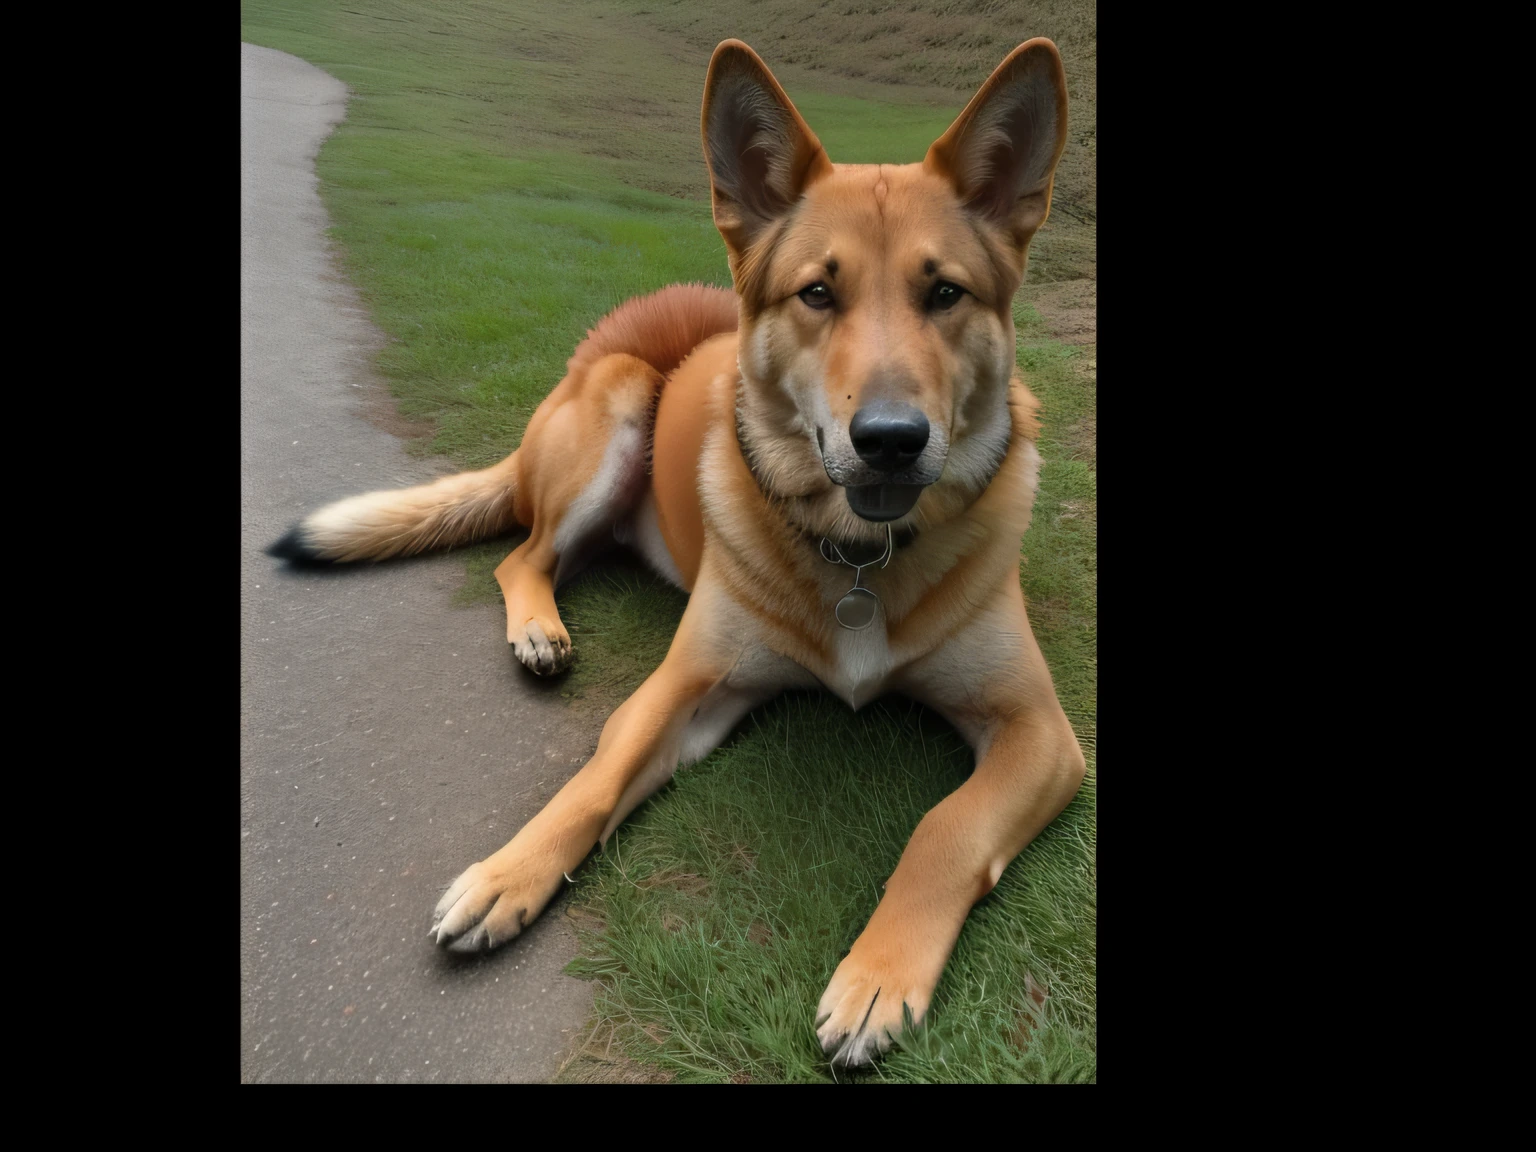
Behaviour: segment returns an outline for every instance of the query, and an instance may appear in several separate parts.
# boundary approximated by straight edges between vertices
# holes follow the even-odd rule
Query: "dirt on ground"
[[[1078,346],[1096,346],[1096,279],[1083,279],[1029,286],[1025,291],[1026,297],[1039,313],[1053,336],[1066,343]]]

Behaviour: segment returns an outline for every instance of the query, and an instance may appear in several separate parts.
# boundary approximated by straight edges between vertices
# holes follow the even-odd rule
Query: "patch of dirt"
[[[751,872],[756,870],[757,862],[757,854],[745,846],[740,844],[733,843],[728,845],[725,854],[730,863],[740,872]]]
[[[561,1066],[554,1078],[555,1083],[668,1083],[675,1080],[675,1073],[643,1064],[629,1058],[624,1052],[620,1036],[622,1026],[609,1021],[599,1020],[583,1038]],[[651,1041],[659,1045],[667,1039],[667,1032],[658,1025],[652,1024],[638,1029]]]
[[[1092,467],[1096,467],[1096,418],[1087,418],[1065,429],[1060,442],[1067,448],[1069,459],[1083,461]]]
[[[695,874],[663,870],[636,882],[636,887],[643,889],[666,888],[689,896],[700,897],[709,894],[708,882],[703,878]]]
[[[1054,597],[1048,598],[1035,598],[1026,596],[1026,605],[1030,621],[1035,628],[1049,630],[1073,626],[1078,619],[1074,604],[1070,599]]]
[[[407,442],[408,447],[424,446],[437,432],[436,422],[428,418],[415,418],[402,415],[398,409],[398,403],[381,382],[375,381],[359,389],[359,414],[373,426]]]
[[[1077,346],[1096,344],[1096,279],[1081,279],[1033,285],[1026,290],[1026,299],[1039,313],[1053,337],[1065,343]]]
[[[1026,990],[1030,1003],[1020,1015],[1018,1022],[1010,1036],[1011,1041],[1021,1051],[1026,1051],[1040,1021],[1044,1005],[1049,995],[1044,987],[1036,983],[1030,975],[1026,973]]]
[[[1096,415],[1091,414],[1063,429],[1058,439],[1066,450],[1068,459],[1085,462],[1091,467],[1096,467]],[[1088,345],[1085,349],[1086,354],[1073,363],[1074,370],[1096,382],[1096,345]]]
[[[579,1055],[556,1079],[555,1083],[615,1083],[656,1084],[671,1083],[676,1076],[668,1071],[640,1064],[621,1055],[611,1060],[601,1060]]]
[[[600,935],[606,931],[606,920],[596,912],[584,907],[573,906],[566,908],[565,916],[577,929],[591,932]]]
[[[764,923],[760,921],[754,921],[747,931],[747,938],[750,943],[759,946],[765,946],[773,939],[773,934],[770,928]]]

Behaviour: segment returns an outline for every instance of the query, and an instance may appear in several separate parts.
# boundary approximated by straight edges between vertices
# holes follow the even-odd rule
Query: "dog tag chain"
[[[877,565],[882,569],[887,566],[894,550],[892,527],[888,523],[886,547],[882,555],[863,564],[854,564],[845,558],[837,545],[827,538],[822,538],[820,545],[821,556],[828,563],[841,564],[855,569],[855,585],[845,593],[835,606],[834,615],[840,625],[848,630],[862,630],[873,624],[880,601],[874,591],[861,585],[862,573],[864,569]]]

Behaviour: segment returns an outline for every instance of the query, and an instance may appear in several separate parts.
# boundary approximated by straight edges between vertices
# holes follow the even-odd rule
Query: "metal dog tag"
[[[894,551],[892,528],[887,523],[887,539],[885,549],[881,555],[861,564],[854,564],[846,558],[836,544],[824,537],[820,543],[820,553],[826,562],[855,568],[854,587],[844,594],[834,607],[834,617],[843,628],[850,630],[863,630],[872,624],[876,616],[879,602],[878,597],[872,590],[861,586],[863,569],[879,565],[882,569],[888,564]]]
[[[875,619],[878,602],[878,598],[871,590],[861,587],[852,588],[840,599],[835,608],[835,616],[840,625],[849,630],[861,630],[871,625]]]

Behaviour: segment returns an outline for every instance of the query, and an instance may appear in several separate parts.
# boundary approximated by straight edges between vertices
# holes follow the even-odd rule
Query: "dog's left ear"
[[[734,273],[739,259],[776,219],[787,213],[811,182],[832,170],[821,144],[762,61],[751,48],[738,40],[726,40],[715,49],[706,78],[702,117],[703,142],[711,181],[713,218],[729,249]]]
[[[1054,43],[1039,37],[1018,46],[997,68],[950,127],[929,149],[923,165],[950,181],[967,207],[1008,231],[1021,253],[1048,214],[1055,170],[1067,139],[1067,95],[1064,68]]]

